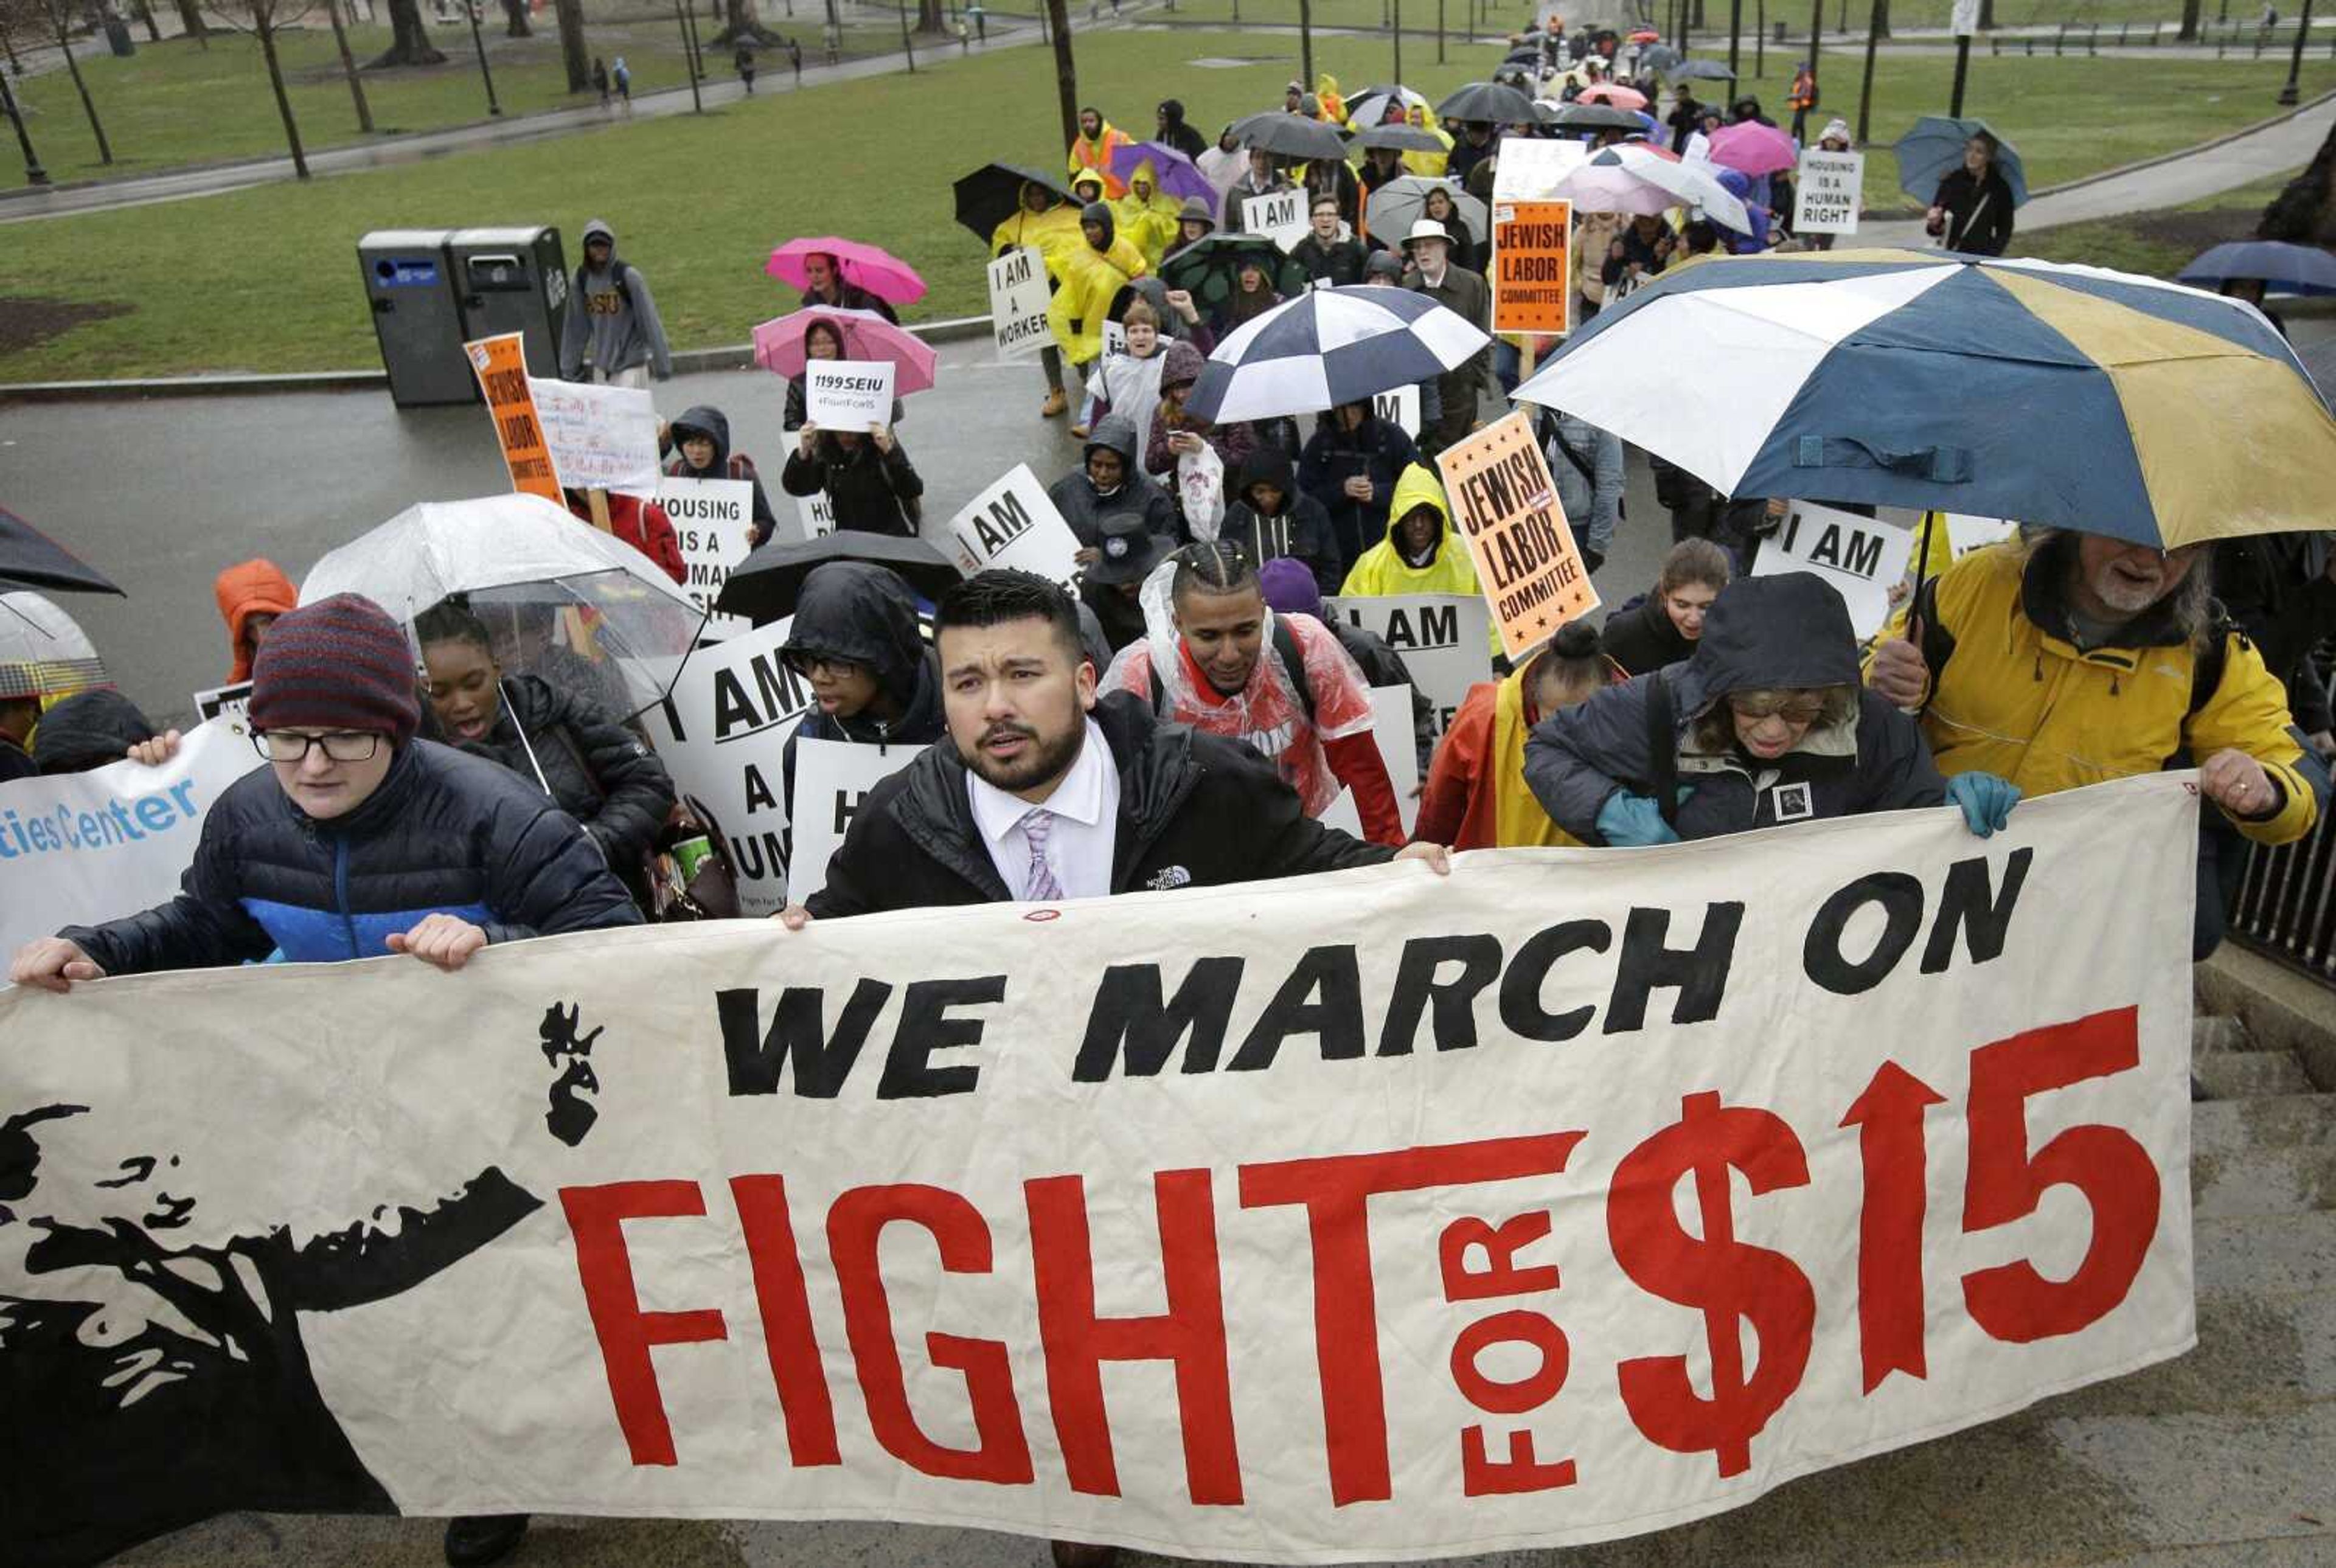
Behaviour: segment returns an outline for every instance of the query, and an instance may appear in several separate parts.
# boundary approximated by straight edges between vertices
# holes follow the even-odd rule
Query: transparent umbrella
[[[410,628],[420,614],[446,599],[459,597],[488,626],[504,675],[530,674],[628,717],[665,697],[704,624],[706,610],[639,551],[540,497],[513,493],[467,501],[415,505],[320,560],[301,587],[303,605],[345,591],[365,595]]]
[[[111,684],[109,677],[89,638],[71,616],[40,594],[27,590],[0,593],[0,700],[37,697],[44,706],[82,690]]]

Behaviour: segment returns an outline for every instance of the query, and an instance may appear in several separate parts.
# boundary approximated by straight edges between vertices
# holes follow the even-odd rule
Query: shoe
[[[485,1568],[508,1557],[518,1548],[528,1532],[530,1515],[520,1514],[457,1517],[449,1520],[444,1537],[444,1557],[449,1568]]]
[[[1049,1543],[1055,1568],[1114,1568],[1120,1556],[1120,1548],[1114,1545],[1096,1545],[1055,1541]]]
[[[1587,574],[1593,576],[1603,568],[1606,557],[1602,554],[1584,545],[1579,548],[1584,570]]]
[[[1075,438],[1084,440],[1090,434],[1090,429],[1085,424],[1074,424],[1069,430],[1069,433]]]
[[[1067,407],[1066,394],[1060,387],[1051,389],[1042,407],[1041,413],[1042,418],[1051,418],[1062,414]]]

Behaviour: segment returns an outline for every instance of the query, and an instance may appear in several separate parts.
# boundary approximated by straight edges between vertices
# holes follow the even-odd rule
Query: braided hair
[[[1254,589],[1261,593],[1258,568],[1250,559],[1247,551],[1236,541],[1221,540],[1191,543],[1177,552],[1171,585],[1172,600],[1182,603],[1192,593],[1223,595]]]

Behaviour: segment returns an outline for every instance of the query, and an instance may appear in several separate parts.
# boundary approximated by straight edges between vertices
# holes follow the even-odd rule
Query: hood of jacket
[[[297,607],[297,589],[273,562],[260,557],[221,570],[215,580],[215,599],[230,634],[232,669],[229,685],[249,679],[253,649],[248,644],[247,633],[249,618],[256,614],[281,615]]]
[[[1112,313],[1114,319],[1124,318],[1126,305],[1137,297],[1144,300],[1152,308],[1160,324],[1159,337],[1163,346],[1190,332],[1192,328],[1166,302],[1167,285],[1154,274],[1147,273],[1142,277],[1131,279],[1114,298]]]
[[[1858,645],[1844,601],[1832,586],[1810,572],[1737,578],[1719,592],[1705,619],[1702,634],[1678,680],[1676,706],[1682,720],[1698,716],[1730,693],[1756,689],[1809,689],[1860,683]]]
[[[704,472],[726,478],[726,467],[730,454],[729,425],[725,414],[710,405],[694,405],[670,423],[670,433],[678,456],[678,447],[687,431],[702,433],[711,439],[715,450],[715,458]],[[686,468],[686,456],[682,462]]]
[[[1113,209],[1107,201],[1089,201],[1081,211],[1081,224],[1098,223],[1104,232],[1101,245],[1096,245],[1090,239],[1090,247],[1099,254],[1105,254],[1110,251],[1117,235],[1116,222]]]
[[[1266,442],[1254,448],[1242,462],[1238,475],[1237,497],[1255,509],[1249,493],[1252,485],[1270,482],[1282,494],[1282,511],[1287,512],[1295,506],[1296,489],[1290,458],[1278,442]]]
[[[1416,463],[1406,466],[1397,478],[1388,507],[1387,541],[1395,549],[1397,525],[1421,504],[1431,505],[1442,521],[1442,527],[1435,555],[1429,558],[1431,564],[1452,542],[1453,524],[1447,500],[1442,484],[1429,469]]]
[[[784,653],[815,653],[832,656],[872,669],[887,693],[906,705],[917,695],[919,667],[926,654],[913,597],[900,578],[890,570],[861,562],[836,561],[817,568],[805,578]]]
[[[129,747],[154,737],[153,727],[131,700],[111,688],[94,688],[66,697],[44,712],[34,735],[31,753],[42,774],[52,774],[82,772],[122,760]]]
[[[1127,475],[1132,479],[1138,472],[1135,461],[1137,438],[1133,421],[1123,414],[1112,413],[1098,420],[1082,449],[1084,453],[1100,446],[1117,453],[1123,459]]]
[[[606,238],[610,245],[609,273],[614,275],[618,274],[621,266],[616,232],[610,225],[601,219],[594,218],[586,222],[579,242],[580,254],[595,236]],[[579,271],[589,269],[589,262],[579,262]]]
[[[1206,362],[1200,351],[1189,341],[1179,339],[1171,342],[1163,352],[1161,386],[1163,391],[1181,385],[1189,386],[1198,380]]]

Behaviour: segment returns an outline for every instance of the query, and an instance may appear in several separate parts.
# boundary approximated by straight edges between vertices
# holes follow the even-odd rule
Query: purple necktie
[[[1034,901],[1056,901],[1066,896],[1046,857],[1046,850],[1056,814],[1042,807],[1033,807],[1020,821],[1029,852],[1029,863],[1025,878],[1024,899]]]

